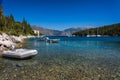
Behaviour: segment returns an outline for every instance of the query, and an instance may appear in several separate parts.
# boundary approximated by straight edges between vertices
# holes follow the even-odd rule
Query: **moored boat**
[[[37,50],[36,50],[22,49],[17,49],[13,50],[3,51],[2,57],[3,56],[4,57],[13,58],[22,59],[34,56],[39,53],[38,52]]]
[[[48,39],[47,42],[52,43],[59,43],[60,39]]]

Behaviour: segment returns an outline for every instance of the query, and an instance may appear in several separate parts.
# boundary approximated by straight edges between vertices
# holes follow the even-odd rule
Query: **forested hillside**
[[[80,36],[93,35],[100,35],[107,36],[105,35],[110,36],[120,36],[120,23],[116,23],[118,24],[114,24],[101,27],[96,28],[92,28],[84,30],[77,32],[73,33],[73,35]]]
[[[15,36],[24,35],[33,35],[34,34],[30,24],[25,20],[25,17],[22,22],[19,22],[15,20],[13,15],[12,14],[8,16],[5,16],[3,12],[3,7],[1,3],[0,5],[0,34],[4,32],[5,33],[6,33],[10,35],[17,35]]]

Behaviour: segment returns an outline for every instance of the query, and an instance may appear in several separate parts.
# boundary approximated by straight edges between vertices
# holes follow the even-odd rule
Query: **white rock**
[[[20,37],[15,36],[11,36],[12,41],[15,42],[20,42],[21,43],[22,42],[24,38],[20,36]]]
[[[5,46],[11,48],[11,44],[12,45],[16,46],[18,42],[19,43],[22,43],[25,38],[32,38],[36,36],[22,36],[22,35],[18,37],[16,36],[10,36],[5,33],[4,32],[1,36],[0,34],[0,45],[3,45],[1,46],[0,46],[0,48],[4,48],[2,46]]]
[[[0,41],[0,45],[1,44],[7,47],[11,47],[11,45],[17,46],[16,45],[16,44],[10,41]]]
[[[11,36],[6,35],[8,34],[3,33],[2,36],[1,36],[3,41],[8,40],[6,41],[11,41],[13,40],[9,37]]]

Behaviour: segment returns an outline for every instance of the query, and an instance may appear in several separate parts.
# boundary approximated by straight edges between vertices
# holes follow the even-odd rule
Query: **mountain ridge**
[[[73,33],[78,31],[83,30],[83,28],[77,27],[73,28],[69,28],[62,31],[58,30],[50,29],[38,26],[32,26],[32,29],[35,30],[39,30],[40,32],[41,33],[48,36],[72,36]]]

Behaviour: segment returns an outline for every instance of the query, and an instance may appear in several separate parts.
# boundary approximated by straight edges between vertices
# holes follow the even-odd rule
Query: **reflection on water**
[[[25,60],[12,60],[8,59],[0,58],[0,79],[3,80],[120,80],[120,38],[118,37],[95,38],[77,37],[55,37],[55,38],[59,38],[61,39],[60,43],[56,44],[51,44],[43,42],[41,42],[37,39],[28,39],[25,45],[24,44],[24,48],[33,49],[37,49],[39,52],[39,54],[31,59]],[[49,38],[54,38],[53,36]]]

